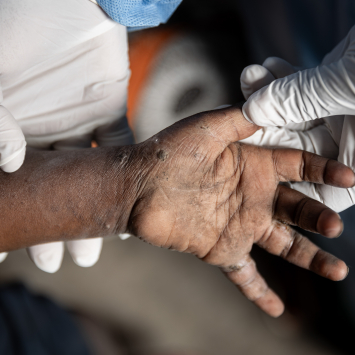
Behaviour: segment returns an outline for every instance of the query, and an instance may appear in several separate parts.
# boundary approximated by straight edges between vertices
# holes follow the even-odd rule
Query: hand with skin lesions
[[[245,296],[270,315],[279,316],[283,311],[282,301],[267,285],[257,270],[250,253],[254,243],[290,262],[333,280],[341,280],[346,277],[348,270],[344,262],[320,249],[288,225],[295,225],[333,239],[341,234],[343,227],[339,215],[319,202],[279,183],[289,181],[305,181],[342,187],[354,186],[355,180],[353,172],[342,164],[304,151],[287,149],[269,149],[237,143],[256,132],[260,128],[244,119],[239,105],[195,115],[176,123],[144,142],[133,146],[90,149],[79,152],[28,152],[22,169],[10,175],[0,174],[0,209],[0,252],[45,242],[102,236],[130,232],[149,244],[192,254],[207,263],[218,266]]]

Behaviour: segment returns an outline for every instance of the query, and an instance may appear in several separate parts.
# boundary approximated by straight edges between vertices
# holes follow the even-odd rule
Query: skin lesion
[[[157,158],[162,161],[165,161],[168,157],[169,156],[168,153],[167,153],[162,149],[158,151],[157,154]]]

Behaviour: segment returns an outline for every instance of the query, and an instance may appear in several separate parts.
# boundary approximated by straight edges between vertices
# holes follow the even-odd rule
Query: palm
[[[249,135],[256,130],[255,126],[246,123],[241,117],[235,122],[217,112],[193,117],[182,121],[157,135],[143,144],[150,153],[150,159],[157,162],[150,171],[145,190],[131,215],[132,231],[150,244],[193,254],[211,264],[219,266],[236,285],[251,299],[270,314],[276,315],[280,313],[282,306],[279,299],[267,286],[256,270],[255,265],[249,254],[254,243],[303,267],[313,268],[311,262],[321,254],[322,266],[317,263],[313,270],[334,279],[344,278],[347,266],[340,261],[334,262],[334,257],[320,251],[317,247],[285,225],[282,221],[333,236],[340,233],[341,228],[337,215],[318,202],[305,198],[302,194],[279,185],[279,181],[310,179],[320,183],[326,170],[327,159],[310,155],[306,157],[300,151],[286,150],[271,150],[230,142],[243,138],[240,134]],[[300,176],[300,163],[304,163],[306,176]],[[308,218],[310,212],[315,218]],[[217,115],[212,120],[210,115]],[[334,174],[329,178],[334,180]]]

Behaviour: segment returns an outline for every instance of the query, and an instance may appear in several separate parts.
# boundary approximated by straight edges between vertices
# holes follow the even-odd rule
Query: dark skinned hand
[[[279,316],[284,310],[282,301],[268,286],[257,270],[255,263],[249,254],[255,243],[270,253],[277,255],[294,264],[333,280],[341,280],[346,277],[348,270],[344,262],[320,249],[288,225],[294,225],[330,238],[339,236],[344,228],[339,215],[322,204],[279,183],[290,181],[305,181],[342,187],[354,186],[354,174],[350,169],[339,163],[304,151],[287,149],[270,149],[235,143],[253,134],[259,128],[246,121],[238,107],[230,108],[199,114],[178,122],[145,142],[141,148],[147,160],[153,161],[129,220],[129,230],[145,241],[156,246],[193,254],[207,263],[218,266],[246,297],[271,316]]]

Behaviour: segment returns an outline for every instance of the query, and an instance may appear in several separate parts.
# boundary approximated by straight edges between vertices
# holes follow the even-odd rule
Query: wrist
[[[119,234],[131,232],[130,223],[131,214],[135,206],[145,193],[149,178],[150,172],[153,167],[154,161],[147,156],[145,149],[145,143],[134,145],[114,148],[108,152],[105,167],[102,173],[104,177],[103,179],[104,183],[107,187],[107,191],[101,196],[106,199],[106,205],[107,220],[105,227],[108,234]]]

